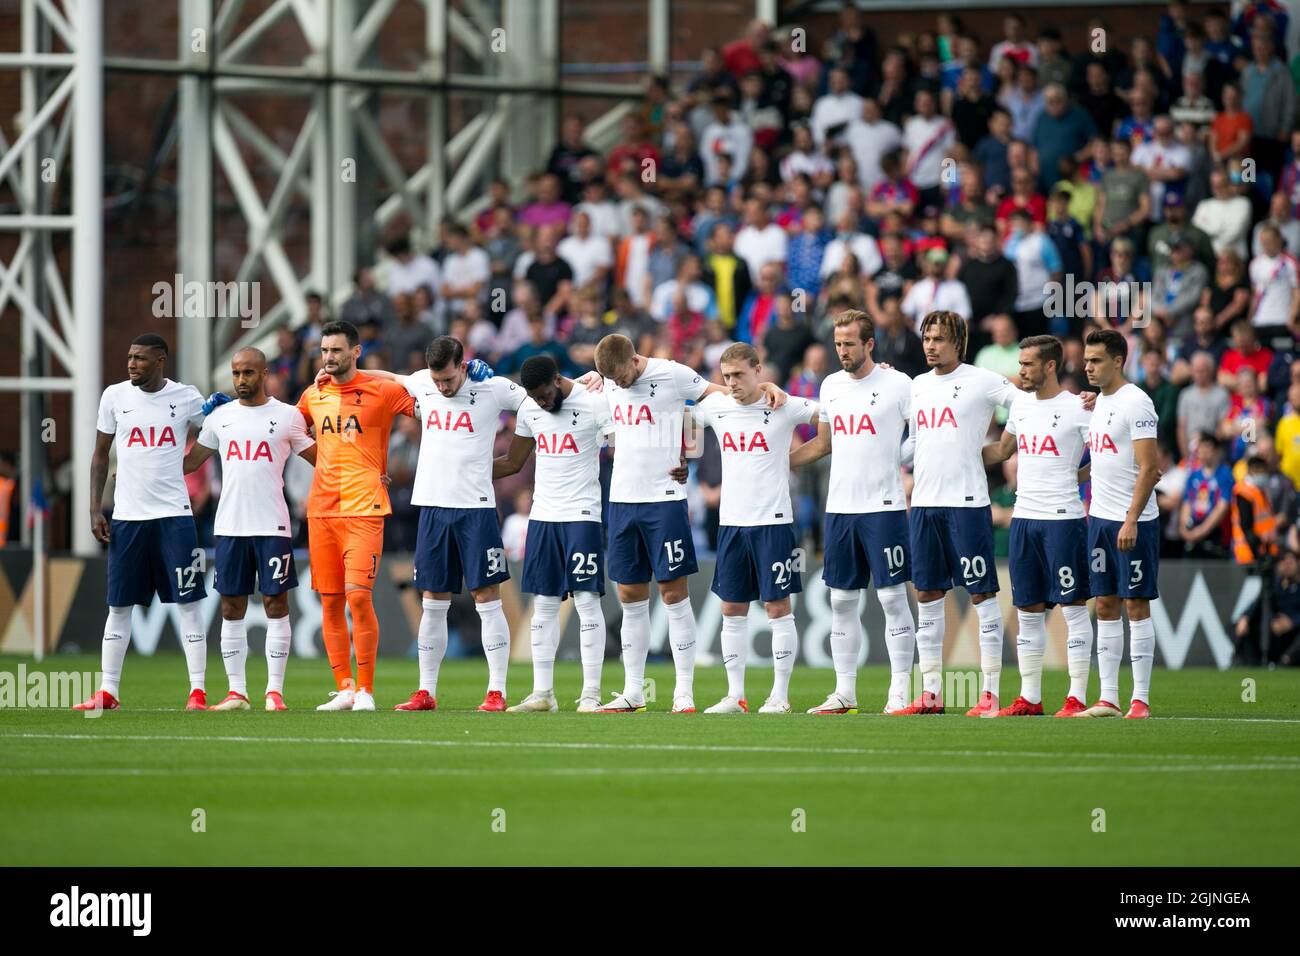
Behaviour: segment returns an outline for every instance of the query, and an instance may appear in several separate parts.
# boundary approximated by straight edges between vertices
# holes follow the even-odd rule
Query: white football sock
[[[1091,653],[1093,638],[1091,621],[1087,607],[1082,605],[1066,605],[1061,608],[1067,625],[1067,662],[1070,679],[1069,695],[1086,704],[1090,671]]]
[[[207,658],[207,637],[202,618],[203,617],[199,601],[178,605],[181,628],[181,642],[184,650],[192,690],[205,690],[205,674]]]
[[[891,668],[890,700],[895,702],[905,700],[908,694],[916,640],[916,629],[904,583],[878,589],[877,593],[885,616],[886,642]]]
[[[230,690],[247,698],[246,665],[248,645],[244,620],[223,620],[221,630],[221,652]]]
[[[922,674],[924,691],[938,697],[942,697],[942,660],[945,625],[945,598],[941,598],[928,602],[919,602],[916,631],[916,641],[918,649],[919,664]]]
[[[1119,672],[1123,655],[1124,631],[1122,619],[1110,620],[1099,619],[1097,623],[1097,655],[1100,680],[1100,690],[1099,699],[1117,705],[1119,701]]]
[[[625,670],[624,696],[634,702],[644,701],[644,677],[650,637],[649,599],[622,604],[623,615],[620,629],[623,661]]]
[[[561,598],[553,596],[535,595],[531,623],[531,649],[533,665],[533,691],[537,693],[554,691],[554,664],[559,641],[559,627],[558,618],[561,602]]]
[[[996,596],[992,596],[975,607],[979,623],[979,638],[981,665],[983,676],[983,689],[996,697],[999,696],[1000,676],[1002,667],[1003,625],[1001,611]]]
[[[101,652],[102,689],[115,698],[119,697],[120,684],[123,662],[131,640],[132,606],[109,607],[105,624]]]
[[[856,684],[858,659],[864,638],[862,624],[858,612],[860,591],[835,589],[829,589],[831,614],[830,651],[836,677],[836,693],[856,703]]]
[[[439,673],[448,645],[448,631],[447,618],[451,601],[422,598],[422,613],[417,635],[417,647],[420,679],[419,688],[436,698]]]
[[[774,673],[772,696],[780,700],[788,700],[790,679],[794,668],[798,645],[798,639],[794,615],[790,613],[770,621],[772,637],[772,650]]]
[[[508,623],[499,600],[477,603],[475,607],[481,621],[481,639],[488,665],[489,673],[488,691],[496,690],[505,695],[510,649],[510,637]]]
[[[1042,693],[1041,689],[1043,660],[1047,639],[1045,621],[1047,612],[1032,612],[1018,609],[1019,631],[1017,642],[1017,652],[1021,679],[1020,696],[1035,705],[1042,702]]]
[[[285,674],[291,643],[291,630],[290,617],[270,618],[267,623],[265,652],[268,673],[266,693],[275,692],[283,694]]]
[[[728,681],[728,695],[739,700],[744,699],[744,681],[749,645],[748,615],[723,617],[720,641],[724,666]]]
[[[689,597],[677,603],[666,605],[668,620],[668,635],[673,657],[675,670],[675,682],[674,697],[693,696],[693,683],[697,642],[695,618]]]
[[[583,696],[600,697],[602,668],[606,643],[606,624],[599,595],[589,591],[579,591],[572,595],[580,620],[580,648],[583,676]]]
[[[1129,626],[1130,636],[1130,656],[1134,684],[1132,698],[1150,704],[1150,684],[1154,657],[1155,641],[1154,626],[1151,617],[1143,620],[1130,620]]]

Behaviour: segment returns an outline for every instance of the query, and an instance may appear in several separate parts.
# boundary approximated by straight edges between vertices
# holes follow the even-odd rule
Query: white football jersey
[[[1013,512],[1015,518],[1058,520],[1084,518],[1084,509],[1078,488],[1078,468],[1087,445],[1090,415],[1083,407],[1080,397],[1065,390],[1052,399],[1041,401],[1032,393],[1022,392],[1020,397],[1011,407],[1005,429],[1016,438],[1017,458],[1016,500]]]
[[[199,444],[217,451],[222,473],[222,487],[213,530],[220,536],[287,536],[291,534],[288,509],[284,496],[284,469],[290,457],[314,445],[301,412],[295,407],[270,397],[262,406],[250,406],[234,401],[218,408],[205,420],[197,440]]]
[[[709,384],[690,368],[674,361],[650,358],[642,374],[625,390],[606,378],[604,385],[610,412],[609,428],[614,436],[614,460],[611,484],[611,501],[627,503],[679,500],[686,498],[686,487],[669,478],[669,472],[680,464],[682,450],[685,401],[699,399]]]
[[[902,438],[911,417],[911,379],[902,372],[877,366],[867,375],[857,380],[844,370],[826,377],[821,386],[819,419],[830,427],[832,452],[826,512],[839,514],[856,514],[906,509],[906,501],[901,476]]]
[[[441,394],[427,369],[422,369],[402,379],[402,384],[415,399],[422,430],[421,445],[412,495],[413,505],[453,508],[496,508],[492,478],[495,439],[502,412],[517,412],[527,394],[522,387],[503,378],[492,378],[480,383],[467,378],[455,395],[447,399]]]
[[[518,412],[515,435],[534,440],[536,460],[533,501],[529,519],[552,522],[590,521],[600,522],[602,517],[599,454],[609,422],[608,403],[604,396],[592,394],[576,383],[569,396],[565,398],[558,413],[545,411],[532,398],[526,398]]]
[[[1090,515],[1107,520],[1124,521],[1135,489],[1139,471],[1132,443],[1138,439],[1157,439],[1158,418],[1150,397],[1137,385],[1127,383],[1112,395],[1098,395],[1092,415],[1089,434],[1091,491]],[[1158,517],[1158,507],[1153,493],[1145,503],[1139,517],[1141,521],[1152,520]]]
[[[692,411],[699,424],[713,429],[721,450],[722,482],[719,521],[724,526],[747,527],[793,523],[790,484],[789,452],[795,427],[811,422],[818,411],[818,404],[809,399],[791,398],[779,409],[768,408],[765,396],[749,405],[740,405],[729,395],[714,393],[704,398]]]
[[[194,387],[164,379],[162,388],[155,392],[147,392],[127,380],[105,388],[99,405],[97,427],[100,433],[115,435],[117,461],[113,516],[114,520],[138,520],[193,515],[183,473],[183,465],[190,419],[200,415],[204,398]]]
[[[915,436],[913,506],[928,507],[984,507],[989,505],[988,484],[981,451],[996,407],[1009,407],[1021,391],[1006,378],[991,371],[963,363],[947,375],[940,376],[934,369],[919,376],[912,381],[912,432]]]

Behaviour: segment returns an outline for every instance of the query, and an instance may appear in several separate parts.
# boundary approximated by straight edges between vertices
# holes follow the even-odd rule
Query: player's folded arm
[[[493,459],[493,465],[492,476],[493,480],[511,476],[518,473],[534,450],[535,444],[535,439],[522,436],[515,434],[512,438],[505,455]]]

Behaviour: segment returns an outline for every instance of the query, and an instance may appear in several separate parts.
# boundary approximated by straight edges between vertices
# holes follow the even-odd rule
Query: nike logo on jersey
[[[574,581],[579,583],[588,581],[593,579],[594,575],[589,575],[585,577],[576,577]]]

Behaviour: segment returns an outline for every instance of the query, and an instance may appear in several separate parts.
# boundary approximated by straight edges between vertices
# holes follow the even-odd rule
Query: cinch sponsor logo
[[[55,893],[51,898],[50,925],[56,927],[130,927],[136,937],[149,935],[151,930],[151,893],[81,893],[78,886],[72,885],[70,893]]]
[[[1145,419],[1143,420],[1139,420],[1134,422],[1135,427],[1148,428],[1154,428],[1158,426],[1158,423],[1156,419]]]

